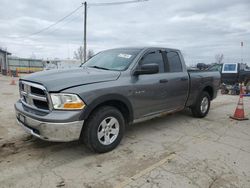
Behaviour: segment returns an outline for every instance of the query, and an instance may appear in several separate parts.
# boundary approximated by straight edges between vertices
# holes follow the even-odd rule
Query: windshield
[[[89,60],[81,66],[86,66],[88,67],[100,69],[109,70],[121,71],[127,69],[127,68],[137,55],[138,54],[140,50],[136,49],[116,49],[112,50],[109,50],[101,52],[96,55]]]

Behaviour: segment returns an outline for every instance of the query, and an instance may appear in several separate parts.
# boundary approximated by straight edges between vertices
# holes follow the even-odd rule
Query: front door
[[[167,74],[165,71],[165,65],[162,54],[161,50],[153,50],[155,51],[150,51],[145,54],[140,61],[138,66],[145,64],[150,64],[154,63],[159,65],[159,72],[155,74],[149,74],[134,76],[132,81],[134,85],[133,90],[132,98],[134,107],[135,108],[134,112],[135,118],[139,118],[158,113],[166,109],[166,102],[168,93],[167,91],[168,85]]]

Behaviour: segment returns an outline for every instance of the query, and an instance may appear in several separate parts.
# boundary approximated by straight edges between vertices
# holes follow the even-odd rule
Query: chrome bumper
[[[35,119],[29,117],[19,112],[16,113],[17,123],[28,133],[43,140],[59,142],[66,142],[70,141],[77,140],[79,139],[84,121],[78,121],[63,123],[56,123],[39,121]],[[20,116],[22,117],[22,122],[20,117]]]

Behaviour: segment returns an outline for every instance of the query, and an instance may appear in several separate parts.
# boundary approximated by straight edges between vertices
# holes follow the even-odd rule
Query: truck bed
[[[211,100],[215,98],[217,94],[217,91],[220,85],[221,80],[220,77],[220,73],[217,71],[206,71],[192,70],[188,70],[189,78],[190,76],[189,87],[189,94],[186,106],[190,106],[194,104],[198,95],[203,88],[204,90],[204,85],[208,85],[212,88],[216,87],[213,92],[213,96]]]

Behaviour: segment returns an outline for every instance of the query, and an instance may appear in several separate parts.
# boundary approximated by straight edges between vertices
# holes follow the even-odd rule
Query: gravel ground
[[[84,187],[88,188],[133,187],[200,187],[204,188],[229,187],[250,187],[250,120],[244,121],[235,121],[227,117],[234,112],[239,96],[218,96],[212,103],[210,112],[206,118],[200,119],[193,118],[188,110],[176,114],[154,119],[146,122],[137,124],[128,129],[119,147],[113,151],[103,154],[96,154],[89,151],[85,146],[78,142],[62,143],[52,143],[39,140],[28,135],[16,124],[13,105],[19,96],[17,86],[9,85],[11,79],[0,75],[0,95],[1,99],[0,110],[0,187]],[[244,102],[246,115],[250,117],[250,99],[245,97]]]

